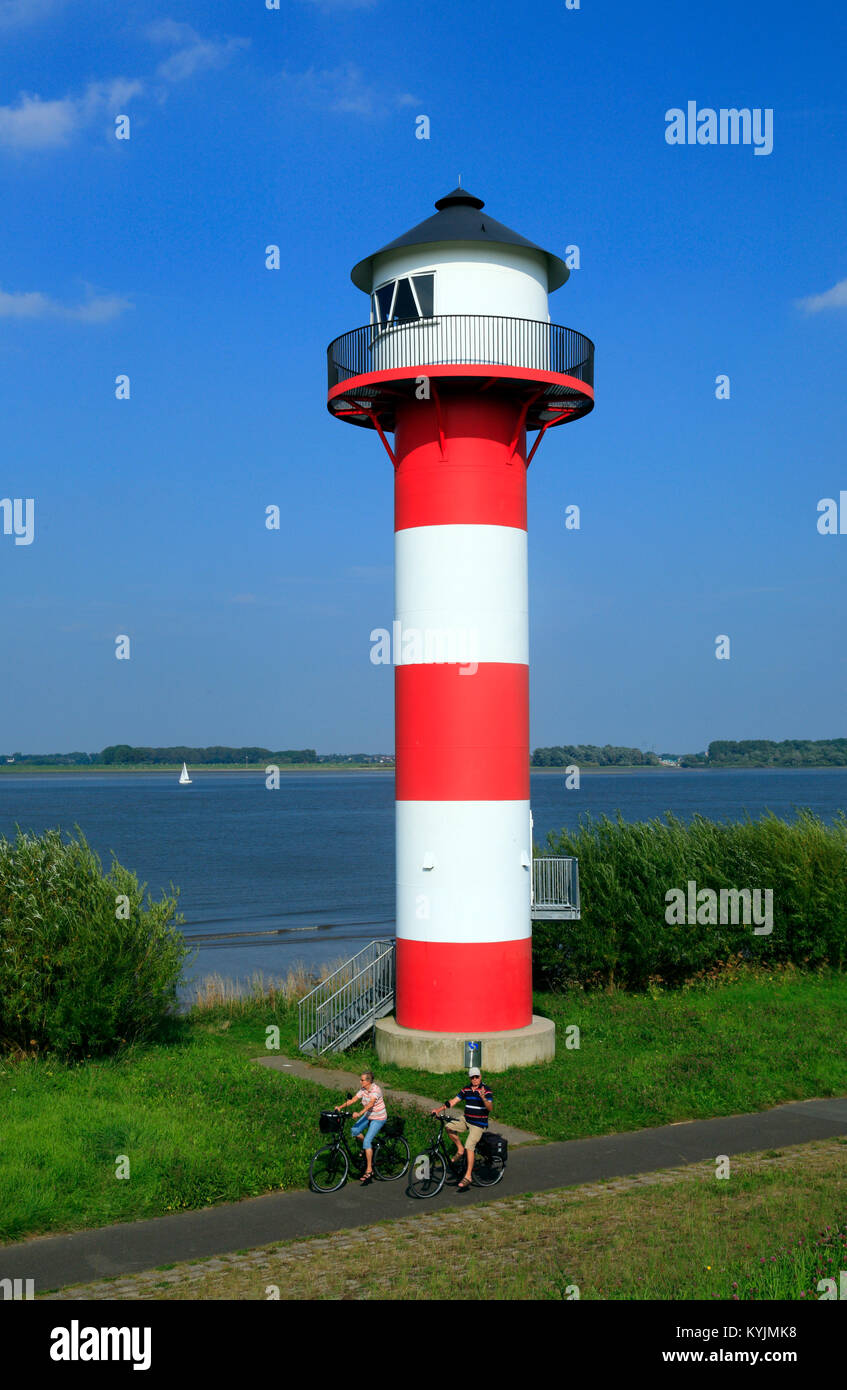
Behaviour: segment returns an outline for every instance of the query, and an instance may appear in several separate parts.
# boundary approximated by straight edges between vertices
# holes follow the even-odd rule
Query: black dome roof
[[[350,278],[358,288],[370,293],[372,286],[372,265],[376,256],[395,249],[447,242],[471,242],[494,245],[514,245],[534,250],[543,256],[547,264],[549,292],[557,289],[569,278],[569,269],[562,260],[504,225],[481,212],[485,202],[459,187],[435,202],[437,213],[354,265]]]

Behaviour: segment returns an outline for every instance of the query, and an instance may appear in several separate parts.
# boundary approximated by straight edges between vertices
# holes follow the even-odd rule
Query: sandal
[[[360,1178],[360,1183],[362,1186],[370,1184],[373,1180],[373,1176],[371,1172],[370,1174],[366,1174]]]
[[[467,1180],[463,1180],[458,1183],[457,1187],[457,1191],[465,1191],[469,1190],[471,1186],[471,1182]]]

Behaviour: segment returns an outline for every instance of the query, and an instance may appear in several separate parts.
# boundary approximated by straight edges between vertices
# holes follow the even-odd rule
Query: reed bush
[[[628,823],[621,818],[584,816],[577,830],[548,835],[548,853],[578,857],[581,895],[581,921],[535,924],[532,953],[537,988],[603,987],[643,989],[655,983],[675,986],[737,964],[844,969],[847,962],[847,820],[843,812],[829,825],[809,810],[803,810],[789,823],[770,813],[736,822],[717,822],[698,815],[687,824],[672,814],[646,822]],[[668,923],[668,890],[686,890],[689,881],[713,891],[749,889],[772,892],[772,930],[758,933],[745,921]]]
[[[177,930],[177,892],[154,903],[135,875],[113,860],[108,873],[81,833],[65,841],[58,829],[36,836],[19,831],[14,842],[0,836],[0,1047],[13,1051],[48,1050],[69,1058],[107,1054],[125,1045],[159,1037],[174,1012],[177,987],[188,948]]]
[[[234,1017],[253,1017],[257,1004],[272,1011],[294,1004],[330,974],[340,971],[346,962],[340,960],[311,967],[302,962],[296,962],[283,977],[266,977],[262,971],[254,971],[249,981],[239,981],[224,977],[217,973],[207,975],[193,984],[188,1000],[190,1016],[194,1017],[225,1012]]]

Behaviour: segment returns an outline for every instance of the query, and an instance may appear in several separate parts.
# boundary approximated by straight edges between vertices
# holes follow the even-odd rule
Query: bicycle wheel
[[[407,1141],[402,1136],[394,1136],[376,1144],[373,1159],[374,1172],[379,1179],[386,1181],[394,1181],[404,1176],[408,1169],[410,1161],[410,1149]]]
[[[487,1186],[497,1184],[505,1174],[505,1164],[500,1156],[487,1157],[478,1153],[472,1175],[472,1182],[481,1186]]]
[[[336,1145],[328,1145],[317,1152],[312,1159],[310,1167],[310,1184],[316,1192],[332,1192],[341,1188],[347,1179],[349,1168],[348,1159],[343,1149]]]
[[[417,1155],[411,1165],[409,1183],[407,1189],[409,1195],[419,1198],[434,1197],[443,1187],[446,1175],[446,1165],[440,1154],[427,1151]]]

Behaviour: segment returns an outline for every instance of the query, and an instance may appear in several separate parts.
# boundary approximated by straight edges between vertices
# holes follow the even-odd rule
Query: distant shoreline
[[[166,776],[179,774],[182,764],[137,766],[92,765],[88,766],[10,765],[0,765],[0,776],[19,777],[49,775],[82,776],[152,774]],[[776,767],[764,764],[756,765],[685,768],[647,765],[585,766],[579,768],[580,775],[612,775],[642,773],[661,775],[677,773],[745,772],[756,771],[791,772],[845,772],[847,766]],[[299,765],[279,765],[279,775],[347,773],[395,774],[395,767],[366,764],[303,764]],[[192,780],[206,774],[233,773],[266,775],[266,768],[272,764],[246,766],[202,764],[189,768]],[[566,776],[565,767],[531,767],[530,775]]]
[[[87,766],[71,765],[67,766],[26,764],[0,765],[0,774],[15,775],[59,774],[84,776],[106,774],[179,774],[182,769],[182,763],[171,765],[129,765],[123,766],[91,764]],[[189,774],[216,773],[259,773],[264,776],[268,766],[277,766],[280,774],[312,772],[318,773],[333,772],[394,772],[394,766],[335,764],[278,765],[264,762],[260,765],[202,764],[189,766]]]

